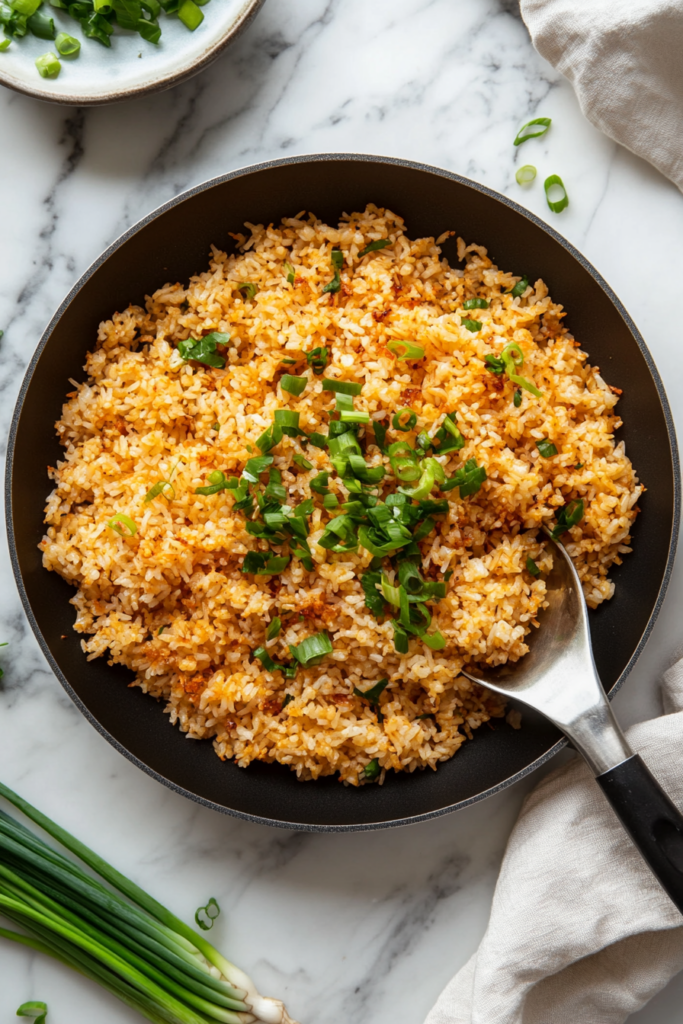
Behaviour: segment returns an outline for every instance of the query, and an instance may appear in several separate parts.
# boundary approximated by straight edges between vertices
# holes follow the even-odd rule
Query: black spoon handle
[[[635,754],[597,777],[597,781],[632,840],[668,895],[679,910],[683,913],[683,816],[661,787],[638,754]]]

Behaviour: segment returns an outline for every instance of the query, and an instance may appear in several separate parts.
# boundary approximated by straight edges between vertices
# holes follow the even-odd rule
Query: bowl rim
[[[201,54],[179,71],[170,73],[149,83],[127,88],[118,88],[105,91],[97,96],[74,93],[55,95],[37,84],[36,87],[29,86],[10,75],[0,70],[0,84],[18,93],[47,102],[65,106],[98,106],[121,101],[143,95],[165,91],[188,80],[213,63],[228,46],[234,41],[256,16],[266,0],[245,0],[242,9],[227,27],[224,33]]]
[[[86,269],[62,301],[47,325],[28,365],[16,400],[8,440],[5,479],[5,503],[8,543],[13,572],[24,610],[41,649],[59,682],[88,721],[115,749],[148,775],[175,792],[199,804],[239,819],[294,831],[325,832],[369,831],[411,825],[460,810],[496,794],[524,778],[555,756],[569,742],[564,737],[524,768],[482,792],[448,806],[400,819],[349,825],[326,825],[276,820],[225,807],[186,789],[145,764],[105,729],[74,691],[53,657],[34,616],[23,581],[16,545],[12,504],[12,481],[16,440],[24,400],[38,362],[61,316],[93,275],[111,255],[148,224],[187,199],[231,180],[272,168],[306,163],[357,161],[393,165],[438,175],[462,184],[504,204],[543,230],[577,260],[604,292],[625,322],[643,357],[654,382],[664,415],[671,454],[673,482],[672,520],[667,559],[659,590],[646,626],[630,659],[608,694],[610,700],[618,692],[644,649],[660,612],[671,578],[679,534],[681,507],[681,479],[679,453],[674,421],[662,379],[646,344],[629,313],[605,279],[576,247],[551,226],[515,201],[485,185],[444,168],[401,158],[359,153],[312,153],[281,158],[244,166],[206,180],[180,193],[137,221],[109,245]]]

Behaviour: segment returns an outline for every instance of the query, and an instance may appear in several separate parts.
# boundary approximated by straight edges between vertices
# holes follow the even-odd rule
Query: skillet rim
[[[660,612],[671,578],[679,534],[681,506],[681,482],[679,452],[674,422],[663,382],[649,349],[629,313],[605,279],[578,249],[551,226],[515,201],[491,188],[445,168],[396,157],[341,152],[305,154],[251,164],[206,180],[180,193],[140,219],[118,237],[92,262],[65,296],[46,327],[28,365],[16,400],[8,440],[5,479],[5,504],[8,544],[13,573],[25,613],[40,647],[57,679],[84,717],[115,749],[148,775],[174,792],[211,809],[246,821],[294,831],[341,833],[393,828],[411,825],[445,815],[479,802],[498,793],[524,778],[555,756],[569,741],[564,737],[524,768],[495,785],[473,796],[450,805],[406,818],[350,825],[326,825],[276,820],[231,809],[179,786],[143,762],[102,726],[73,689],[56,662],[33,613],[24,584],[16,544],[12,503],[12,486],[16,440],[23,405],[38,362],[57,324],[66,310],[93,275],[111,255],[148,224],[191,197],[234,179],[272,168],[308,163],[356,161],[392,165],[437,175],[466,186],[507,206],[549,235],[577,261],[599,286],[622,318],[641,352],[656,388],[665,421],[671,456],[673,483],[672,523],[666,564],[655,602],[645,628],[629,661],[608,694],[609,700],[618,692],[644,649]]]

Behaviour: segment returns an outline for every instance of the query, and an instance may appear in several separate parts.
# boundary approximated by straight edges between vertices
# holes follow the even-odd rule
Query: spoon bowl
[[[564,546],[544,526],[544,531],[554,547],[553,568],[546,576],[547,606],[539,616],[539,626],[529,639],[529,652],[519,661],[483,671],[471,665],[462,673],[468,678],[499,694],[515,699],[540,712],[564,732],[589,765],[608,800],[638,849],[676,906],[683,912],[683,817],[638,755],[630,747],[613,713],[595,666],[586,604],[578,574]]]

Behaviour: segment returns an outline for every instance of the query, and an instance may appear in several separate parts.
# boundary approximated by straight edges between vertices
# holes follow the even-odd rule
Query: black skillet
[[[437,236],[447,229],[486,246],[495,262],[504,269],[545,280],[554,299],[568,309],[568,325],[610,384],[624,389],[619,408],[625,426],[618,432],[647,490],[634,532],[634,551],[614,573],[616,596],[590,616],[597,670],[607,690],[614,693],[635,663],[658,614],[672,567],[679,521],[680,487],[676,438],[665,391],[650,354],[626,310],[592,266],[560,235],[506,197],[452,173],[406,161],[358,155],[331,154],[277,161],[232,172],[185,192],[130,229],[91,266],[69,294],[49,324],[26,373],[11,428],[7,474],[7,516],[12,563],[25,610],[45,654],[62,685],[92,724],[123,754],[165,785],[217,810],[287,828],[340,831],[395,826],[436,816],[477,801],[520,779],[559,750],[564,741],[550,723],[526,711],[521,732],[497,722],[494,731],[484,728],[439,770],[388,776],[383,786],[347,787],[332,778],[301,784],[287,767],[257,763],[245,770],[217,759],[210,742],[190,742],[170,724],[161,704],[126,685],[132,677],[126,669],[108,667],[104,658],[87,663],[73,625],[72,588],[56,574],[43,571],[38,545],[43,533],[43,509],[50,487],[45,468],[61,457],[54,430],[71,378],[84,380],[83,359],[95,342],[98,323],[169,281],[184,281],[206,267],[210,244],[232,251],[231,231],[239,231],[245,220],[269,223],[306,209],[334,224],[342,212],[360,211],[370,201],[404,216],[410,236]],[[454,240],[443,245],[444,256],[458,266]]]

